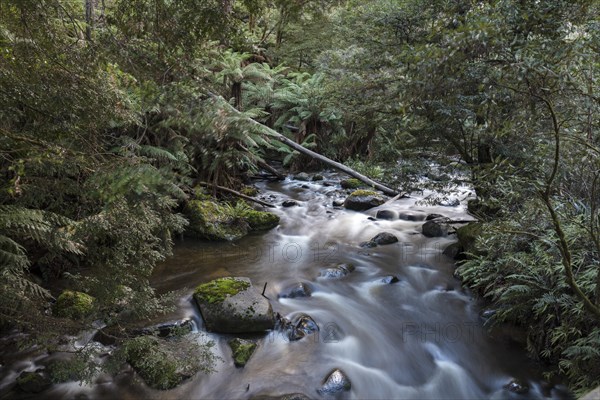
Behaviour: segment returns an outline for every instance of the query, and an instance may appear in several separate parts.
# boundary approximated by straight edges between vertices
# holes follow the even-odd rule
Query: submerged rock
[[[299,204],[297,201],[293,200],[286,200],[282,202],[282,206],[286,208],[296,206],[300,205]]]
[[[283,290],[279,295],[280,298],[291,298],[306,297],[310,297],[312,293],[312,289],[310,285],[303,282],[299,282]]]
[[[229,341],[227,341],[232,351],[235,367],[244,367],[256,349],[258,345],[252,341],[236,338]]]
[[[438,205],[446,207],[455,207],[460,205],[460,200],[457,198],[445,198],[439,201],[438,200]]]
[[[433,220],[446,218],[445,216],[440,214],[432,213],[433,214],[428,214],[426,218],[424,219],[427,221]]]
[[[49,388],[52,384],[50,378],[43,373],[38,371],[34,372],[30,372],[24,371],[17,377],[16,382],[18,388],[24,392],[29,393],[39,393]]]
[[[440,220],[436,219],[437,220],[431,220],[424,223],[422,227],[422,232],[424,236],[429,237],[442,237],[448,235],[448,225]]]
[[[401,280],[395,276],[389,275],[391,276],[386,276],[380,279],[380,283],[381,282],[385,284],[393,284],[398,282]]]
[[[344,205],[344,201],[342,200],[333,200],[332,205],[335,207],[340,207]]]
[[[367,242],[362,242],[359,247],[367,248],[371,248],[375,247],[379,245],[385,245],[392,244],[398,242],[398,238],[394,235],[387,232],[383,232],[378,234],[369,241]]]
[[[348,377],[339,369],[334,369],[325,379],[320,388],[316,391],[321,395],[334,395],[351,389],[351,383]]]
[[[340,264],[334,267],[325,269],[320,272],[320,277],[328,279],[338,279],[342,278],[346,276],[351,272],[355,270],[355,266],[352,264]]]
[[[365,190],[356,190],[345,199],[344,206],[348,209],[358,211],[362,211],[379,206],[385,203],[385,198],[378,193],[373,191]]]
[[[455,259],[459,258],[461,252],[461,248],[459,244],[457,243],[453,243],[449,245],[443,250],[443,254],[448,257]]]
[[[251,284],[250,279],[243,277],[230,277],[217,279],[207,283],[199,285],[194,292],[194,298],[199,307],[208,331],[223,333],[240,333],[263,332],[274,327],[275,321],[271,305],[268,300],[259,293]]]
[[[398,218],[398,216],[396,212],[392,210],[379,210],[376,215],[377,220],[378,219],[389,220],[394,220]]]
[[[323,181],[324,179],[323,175],[319,174],[315,174],[315,176],[314,174],[311,180],[314,181]]]

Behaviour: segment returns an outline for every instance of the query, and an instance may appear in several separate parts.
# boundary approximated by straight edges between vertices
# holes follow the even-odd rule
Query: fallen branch
[[[211,184],[206,182],[197,182],[197,184],[210,188],[215,188],[220,191],[232,194],[243,199],[254,202],[261,205],[271,208],[275,208],[276,206],[270,203],[265,202],[261,200],[243,194],[232,189],[216,185]]]

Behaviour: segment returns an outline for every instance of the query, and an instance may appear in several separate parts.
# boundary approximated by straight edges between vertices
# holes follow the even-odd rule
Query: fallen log
[[[197,184],[210,188],[215,188],[220,191],[232,194],[243,199],[254,202],[261,205],[271,208],[275,208],[276,206],[270,203],[265,202],[261,200],[243,194],[232,189],[212,184],[205,182],[197,182]]]
[[[276,131],[248,117],[247,119],[250,124],[257,126],[265,132],[291,148],[303,154],[307,155],[324,163],[335,169],[345,173],[357,179],[371,187],[376,189],[390,196],[394,196],[398,195],[398,192],[379,183],[338,162],[332,160],[324,156],[304,147]],[[211,94],[212,98],[218,101],[230,112],[239,116],[243,114],[220,96]]]

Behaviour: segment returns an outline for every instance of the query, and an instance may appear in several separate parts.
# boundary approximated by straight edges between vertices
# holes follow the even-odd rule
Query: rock
[[[356,189],[364,185],[361,181],[355,178],[348,178],[350,179],[345,179],[341,181],[340,182],[341,187],[345,189]]]
[[[300,204],[297,201],[293,200],[285,200],[282,204],[282,206],[287,208],[290,207],[297,206]]]
[[[440,214],[433,213],[428,215],[427,216],[425,220],[428,221],[437,219],[446,218],[446,217]]]
[[[386,276],[382,278],[381,277],[380,282],[387,284],[391,284],[396,283],[400,281],[396,276]]]
[[[269,395],[260,395],[253,397],[250,398],[250,400],[309,400],[311,399],[307,396],[301,393],[292,393],[288,394],[278,395],[273,396]]]
[[[319,331],[319,327],[312,317],[306,314],[300,314],[294,318],[291,322],[284,318],[282,319],[281,323],[281,327],[284,331],[289,341],[296,341],[301,339],[311,334]]]
[[[257,343],[237,338],[227,341],[232,351],[235,367],[244,367],[256,349],[257,347]]]
[[[438,200],[438,205],[446,207],[455,207],[460,205],[460,200],[457,198],[445,198],[439,201]]]
[[[438,220],[431,220],[424,223],[422,227],[422,232],[424,236],[429,237],[442,237],[448,235],[448,225],[445,223]]]
[[[501,211],[501,206],[499,202],[490,200],[484,201],[477,199],[470,199],[467,204],[467,209],[469,213],[475,216],[483,218],[497,216]]]
[[[457,259],[459,256],[461,252],[461,248],[459,244],[457,243],[453,243],[449,245],[444,249],[443,254],[444,255],[453,259]]]
[[[193,328],[193,324],[190,318],[187,318],[179,320],[171,321],[148,327],[133,331],[135,335],[154,335],[159,337],[163,337],[174,336],[185,334],[191,332]]]
[[[40,372],[30,372],[24,371],[17,377],[16,382],[18,388],[23,391],[27,393],[39,393],[49,388],[52,384],[51,380],[44,374]]]
[[[299,282],[283,290],[279,295],[280,298],[291,298],[306,297],[310,297],[312,293],[312,289],[310,285],[303,282]]]
[[[306,189],[310,189],[310,186],[306,184],[305,184],[301,186],[301,188]]]
[[[85,293],[68,290],[64,290],[58,297],[53,309],[53,312],[55,316],[73,319],[73,320],[82,319],[90,316],[94,309],[94,298]]]
[[[294,176],[294,179],[300,181],[310,181],[310,177],[307,173],[303,172],[300,173]]]
[[[233,213],[230,208],[221,205],[216,202],[207,200],[192,200],[187,203],[184,209],[184,213],[190,222],[184,233],[189,236],[218,241],[232,241],[237,240],[246,235],[250,228],[249,224],[240,216]]]
[[[319,174],[315,174],[315,176],[314,174],[311,180],[314,181],[323,181],[324,178],[323,175]]]
[[[367,248],[371,248],[375,247],[379,245],[385,245],[392,244],[398,242],[398,238],[394,235],[387,232],[383,232],[378,234],[369,241],[361,243],[359,247]]]
[[[391,210],[379,210],[376,215],[377,220],[378,219],[389,220],[394,220],[398,218],[398,216],[396,212]]]
[[[342,278],[346,276],[351,272],[355,270],[355,266],[352,264],[340,264],[334,267],[325,269],[321,271],[320,276],[327,279],[338,279]]]
[[[379,194],[377,192],[365,190],[356,190],[345,200],[344,205],[347,209],[358,211],[363,211],[375,207],[382,205],[386,200]]]
[[[344,205],[344,201],[342,200],[333,200],[332,205],[335,207],[340,207]]]
[[[426,215],[422,213],[406,212],[402,212],[398,214],[398,218],[401,220],[410,221],[423,221],[426,217]]]
[[[334,395],[351,389],[351,383],[347,376],[339,369],[335,369],[331,372],[330,372],[323,382],[321,386],[317,391],[320,395]]]
[[[484,320],[488,320],[489,319],[495,314],[496,314],[496,310],[492,309],[485,309],[487,310],[483,310],[480,315]]]
[[[259,293],[257,289],[252,286],[250,279],[243,277],[229,277],[217,279],[207,283],[199,285],[195,290],[194,297],[199,307],[208,331],[223,333],[240,333],[263,332],[273,328],[275,323],[272,307],[268,300]]]
[[[474,222],[476,223],[470,223],[459,228],[456,231],[458,242],[462,252],[471,253],[476,251],[475,244],[477,237],[481,235],[483,228],[482,223]]]
[[[245,221],[249,226],[251,231],[258,231],[269,230],[279,225],[280,217],[272,213],[268,212],[254,210],[254,209],[249,208],[239,212],[239,214]]]
[[[529,391],[529,387],[527,383],[518,379],[514,378],[510,382],[503,386],[504,389],[517,394],[524,394],[528,392]]]
[[[325,187],[331,187],[335,185],[333,183],[328,181],[325,181],[321,184]]]

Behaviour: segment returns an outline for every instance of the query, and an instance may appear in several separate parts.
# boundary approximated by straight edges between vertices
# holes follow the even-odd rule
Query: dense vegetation
[[[550,374],[565,374],[574,390],[584,391],[600,383],[600,301],[599,144],[600,5],[595,1],[443,0],[318,0],[195,0],[176,2],[165,0],[0,0],[0,328],[19,329],[51,342],[58,332],[77,330],[96,319],[122,324],[168,309],[168,296],[156,296],[148,281],[155,264],[170,254],[173,236],[185,229],[187,221],[182,214],[189,199],[198,199],[198,181],[238,188],[268,160],[278,159],[293,169],[310,161],[274,141],[249,118],[282,132],[305,146],[409,190],[420,173],[423,153],[441,160],[457,154],[469,170],[480,201],[475,211],[483,221],[475,248],[458,271],[466,284],[490,300],[497,311],[490,322],[519,324],[528,334],[527,348],[532,356],[551,365]],[[60,287],[91,296],[75,314],[49,310]],[[243,114],[231,113],[223,102],[228,101]]]

